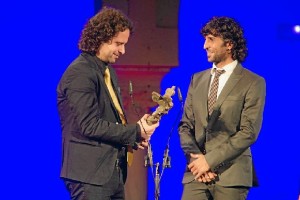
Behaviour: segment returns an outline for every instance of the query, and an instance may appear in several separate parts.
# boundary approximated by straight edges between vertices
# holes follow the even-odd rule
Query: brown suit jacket
[[[218,98],[214,108],[215,111],[221,112],[213,125],[210,133],[206,133],[206,128],[208,124],[208,113],[207,108],[208,92],[211,76],[210,69],[194,74],[189,87],[187,98],[185,104],[184,113],[179,128],[181,146],[189,161],[189,153],[203,153],[202,149],[205,148],[206,152],[205,157],[212,170],[218,173],[218,178],[217,183],[224,186],[252,186],[253,178],[252,157],[250,147],[256,140],[261,129],[266,91],[265,80],[261,77],[242,67],[242,65],[238,64],[229,78]],[[183,183],[189,182],[193,180],[194,176],[187,170],[183,179]]]

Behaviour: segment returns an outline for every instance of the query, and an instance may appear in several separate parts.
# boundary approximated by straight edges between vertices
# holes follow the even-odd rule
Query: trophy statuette
[[[159,105],[156,109],[146,120],[147,124],[150,125],[157,123],[160,119],[161,119],[162,115],[167,114],[169,110],[173,107],[172,97],[175,93],[175,86],[170,87],[172,88],[168,88],[165,90],[165,94],[162,96],[158,93],[154,91],[152,93],[152,100],[158,104]]]

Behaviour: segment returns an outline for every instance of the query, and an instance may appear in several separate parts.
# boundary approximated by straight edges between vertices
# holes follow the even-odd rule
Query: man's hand
[[[137,123],[139,124],[141,131],[141,137],[145,139],[145,140],[149,140],[151,136],[154,132],[157,127],[159,126],[159,122],[156,123],[152,125],[148,125],[146,121],[146,119],[150,116],[149,114],[145,114]]]
[[[215,179],[217,176],[218,175],[212,172],[213,171],[209,171],[205,173],[198,178],[198,181],[201,182],[208,183],[214,180],[215,180]]]
[[[201,176],[202,175],[206,173],[206,172],[210,170],[210,168],[203,154],[192,154],[192,153],[190,154],[191,158],[195,158],[197,160],[192,161],[188,166],[188,167],[192,173],[195,177],[195,180],[198,180]]]
[[[149,141],[144,140],[142,141],[140,142],[142,143],[138,143],[138,147],[139,149],[143,149],[147,148],[149,143],[147,142]]]

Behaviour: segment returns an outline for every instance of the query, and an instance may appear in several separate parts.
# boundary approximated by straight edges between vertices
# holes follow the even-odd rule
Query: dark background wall
[[[59,179],[61,137],[56,105],[56,86],[61,75],[67,66],[78,54],[77,43],[81,29],[88,18],[94,14],[93,0],[62,1],[54,0],[46,2],[42,1],[28,0],[30,1],[4,1],[0,2],[1,51],[0,55],[1,67],[0,83],[1,87],[1,143],[0,147],[1,157],[1,182],[0,190],[2,199],[68,199],[68,195]],[[248,42],[249,54],[244,66],[265,77],[267,84],[267,99],[262,130],[259,139],[253,148],[254,160],[260,182],[260,188],[254,188],[250,194],[249,199],[293,200],[297,198],[299,186],[299,143],[298,116],[299,110],[298,106],[299,80],[296,72],[299,67],[300,45],[299,36],[292,36],[289,26],[295,24],[300,24],[299,5],[298,0],[289,0],[269,3],[265,1],[242,2],[234,0],[225,2],[219,0],[202,2],[193,0],[189,1],[181,1],[179,16],[179,66],[171,71],[163,80],[161,86],[162,90],[173,85],[180,86],[185,97],[191,74],[209,67],[203,48],[203,39],[198,32],[203,24],[214,15],[226,15],[236,18],[244,28]],[[166,169],[163,175],[161,185],[161,199],[179,199],[182,191],[181,180],[185,162],[179,146],[178,134],[175,129],[170,141],[171,169]],[[163,117],[161,125],[152,139],[155,162],[161,162],[164,149],[171,129],[180,108],[178,100],[174,98],[175,105],[168,115]],[[149,173],[149,190],[148,199],[153,199],[153,181]]]

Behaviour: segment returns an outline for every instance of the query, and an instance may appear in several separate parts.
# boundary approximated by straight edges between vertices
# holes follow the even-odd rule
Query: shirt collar
[[[221,68],[222,69],[226,71],[224,72],[230,72],[230,73],[234,70],[238,63],[237,59],[236,61],[235,59],[234,61],[228,64]],[[211,70],[211,75],[215,74],[214,73],[215,68],[217,71],[218,69],[214,63],[213,66]]]
[[[108,63],[104,62],[101,60],[96,56],[94,56],[97,64],[100,70],[103,75],[105,74],[105,71],[108,67],[109,69],[109,67]]]

